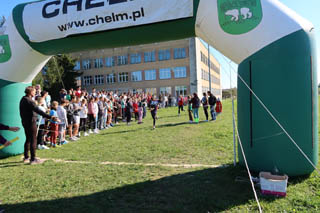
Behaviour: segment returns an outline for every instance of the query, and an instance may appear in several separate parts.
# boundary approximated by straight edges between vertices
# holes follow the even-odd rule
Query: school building
[[[72,56],[78,59],[75,69],[83,73],[81,80],[81,87],[86,89],[90,92],[94,88],[101,90],[136,93],[141,92],[151,93],[156,95],[163,94],[170,94],[175,97],[178,95],[186,96],[195,92],[201,97],[203,92],[209,91],[211,82],[211,90],[214,95],[221,98],[222,95],[220,65],[213,55],[209,53],[207,46],[198,38],[194,37],[186,39],[157,43],[133,46],[108,49],[103,49],[73,53]]]

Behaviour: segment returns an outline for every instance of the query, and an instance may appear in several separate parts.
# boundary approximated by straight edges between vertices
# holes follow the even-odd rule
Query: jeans
[[[192,109],[193,111],[193,116],[195,120],[199,119],[199,110],[198,112],[199,108],[194,108]]]
[[[212,119],[212,120],[216,120],[216,114],[215,109],[215,105],[210,105],[210,112]]]

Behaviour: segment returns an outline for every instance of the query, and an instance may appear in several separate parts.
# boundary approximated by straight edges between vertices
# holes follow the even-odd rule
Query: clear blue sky
[[[315,27],[317,35],[318,57],[318,64],[319,64],[318,68],[320,69],[320,0],[279,0],[290,8],[294,10],[301,15],[312,22]],[[230,88],[230,71],[229,64],[225,61],[223,56],[214,49],[212,51],[220,63],[222,67],[221,73],[222,75],[222,88]],[[26,2],[30,2],[32,0],[0,0],[0,15],[5,15],[3,16],[8,17],[15,5]],[[236,86],[236,74],[232,73],[232,87]],[[237,69],[237,65],[232,63],[231,64],[234,69]],[[318,82],[320,82],[320,73],[318,73]],[[226,60],[229,61],[229,59]]]

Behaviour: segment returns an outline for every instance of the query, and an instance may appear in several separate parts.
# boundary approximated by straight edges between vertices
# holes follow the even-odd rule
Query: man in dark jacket
[[[30,161],[30,164],[39,164],[44,162],[36,157],[37,135],[37,127],[36,123],[37,119],[37,114],[38,114],[46,118],[54,120],[59,120],[55,117],[52,117],[44,112],[40,109],[38,107],[33,99],[34,96],[35,98],[36,92],[35,88],[30,86],[25,89],[25,93],[26,95],[21,99],[20,104],[20,115],[25,132],[26,137],[26,141],[24,147],[24,161],[25,163],[29,161]],[[29,159],[29,149],[31,153],[31,159]]]
[[[210,106],[210,113],[212,118],[212,122],[214,120],[216,120],[216,115],[215,110],[216,100],[217,100],[215,96],[209,91],[207,92],[209,99],[208,97],[208,101]]]
[[[0,123],[0,130],[7,130],[16,132],[17,131],[21,128],[17,127],[11,127],[4,125]],[[5,147],[11,145],[11,143],[4,138],[4,137],[0,135],[0,145],[4,145]]]

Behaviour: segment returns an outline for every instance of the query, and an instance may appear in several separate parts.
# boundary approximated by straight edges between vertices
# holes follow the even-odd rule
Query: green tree
[[[72,58],[69,55],[63,54],[62,55],[58,55],[51,58],[43,69],[43,71],[38,74],[33,81],[33,85],[40,84],[44,90],[48,91],[52,97],[53,100],[59,100],[59,92],[62,88],[67,89],[76,88],[76,78],[83,74],[74,70],[76,59]]]

